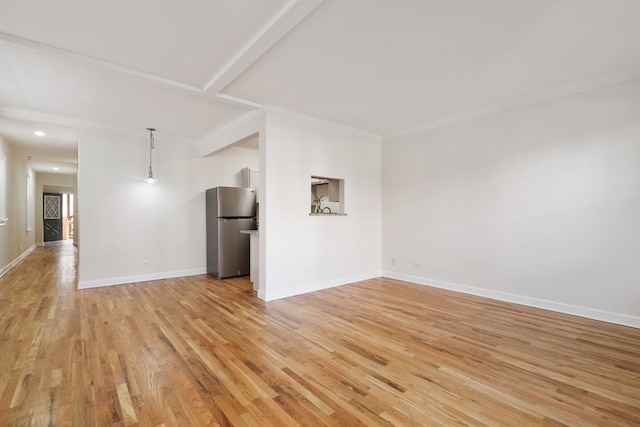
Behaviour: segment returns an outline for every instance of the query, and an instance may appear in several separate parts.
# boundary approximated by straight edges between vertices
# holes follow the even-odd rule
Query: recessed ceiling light
[[[53,167],[53,170],[58,171],[59,169],[59,167]]]
[[[35,130],[34,135],[42,137],[46,135],[45,134],[43,131],[36,131]]]

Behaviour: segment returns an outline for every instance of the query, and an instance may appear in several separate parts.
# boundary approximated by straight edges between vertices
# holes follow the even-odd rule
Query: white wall
[[[79,287],[91,287],[202,273],[206,273],[205,222],[204,191],[208,188],[223,185],[240,186],[241,182],[240,170],[245,167],[258,168],[258,151],[234,148],[206,158],[196,156],[194,141],[168,137],[156,132],[153,166],[158,183],[151,185],[144,182],[148,165],[148,134],[130,135],[90,129],[81,129],[79,141],[78,209],[82,219],[82,229],[79,248]],[[142,260],[148,260],[149,265],[142,265]]]
[[[33,172],[28,166],[26,155],[18,149],[9,141],[0,136],[0,151],[6,158],[6,213],[9,220],[7,224],[0,227],[0,276],[4,273],[30,252],[35,246],[33,224],[27,224],[27,207],[29,203],[33,209],[34,200],[27,200],[27,173],[33,176]],[[31,194],[35,194],[34,179],[31,180],[32,189]],[[27,228],[33,229],[28,233]]]
[[[261,272],[259,297],[269,300],[344,284],[380,275],[381,224],[380,213],[381,202],[380,187],[381,145],[378,138],[342,128],[338,126],[270,112],[267,116],[266,134],[261,136],[260,145],[262,163],[260,236],[261,242]],[[310,180],[312,175],[345,179],[345,216],[310,216]]]
[[[385,275],[558,310],[640,327],[640,79],[546,101],[383,143],[383,267]]]

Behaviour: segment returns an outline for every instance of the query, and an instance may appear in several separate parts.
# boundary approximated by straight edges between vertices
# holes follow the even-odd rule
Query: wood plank
[[[0,418],[2,425],[165,426],[256,426],[325,426],[472,425],[476,426],[525,425],[640,425],[640,330],[393,280],[381,278],[267,303],[257,299],[247,278],[219,280],[203,275],[77,291],[75,247],[63,241],[37,248],[0,279]]]

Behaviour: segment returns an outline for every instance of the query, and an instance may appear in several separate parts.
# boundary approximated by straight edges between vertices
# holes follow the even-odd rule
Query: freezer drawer
[[[216,245],[215,253],[208,253],[208,273],[218,278],[224,278],[247,275],[250,273],[250,246],[249,235],[240,233],[241,230],[248,230],[256,228],[254,219],[234,219],[218,218],[215,233],[217,237],[212,243]],[[213,242],[217,240],[217,244]]]

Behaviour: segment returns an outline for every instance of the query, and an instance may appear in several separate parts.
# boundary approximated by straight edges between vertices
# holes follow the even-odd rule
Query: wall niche
[[[326,215],[346,215],[344,211],[344,179],[334,178],[312,175],[310,186],[311,194],[310,215],[315,215],[319,216]]]

